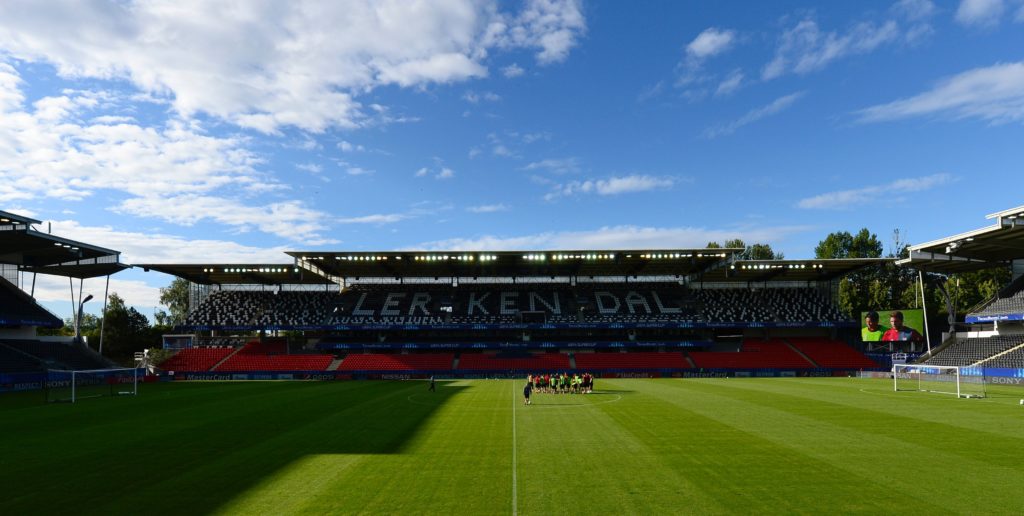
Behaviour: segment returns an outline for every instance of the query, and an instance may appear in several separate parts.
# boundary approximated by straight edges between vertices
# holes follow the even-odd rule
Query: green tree
[[[156,317],[160,325],[172,325],[184,323],[188,313],[189,305],[189,282],[181,278],[175,278],[168,287],[160,288],[160,304],[168,308],[167,312],[157,312]]]
[[[765,244],[757,243],[748,245],[741,239],[726,240],[722,245],[716,242],[709,242],[707,248],[715,249],[726,248],[741,248],[744,250],[736,254],[736,258],[742,260],[780,260],[784,259],[784,255],[773,250],[770,244]]]
[[[869,258],[878,258],[882,256],[883,248],[882,244],[877,237],[866,228],[863,228],[855,235],[845,231],[831,233],[815,247],[815,258],[820,259]]]
[[[152,346],[149,322],[147,318],[133,307],[127,306],[122,298],[116,293],[111,293],[108,299],[107,308],[104,314],[104,354],[116,357],[127,357],[132,353]]]

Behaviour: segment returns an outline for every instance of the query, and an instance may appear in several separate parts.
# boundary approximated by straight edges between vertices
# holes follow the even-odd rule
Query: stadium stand
[[[716,369],[767,369],[774,368],[797,369],[813,369],[814,365],[781,340],[746,340],[743,344],[739,352],[696,351],[687,353],[697,368]]]
[[[258,291],[215,291],[208,296],[197,309],[191,313],[185,325],[219,327],[258,326],[277,326],[281,325],[308,326],[323,324],[328,312],[328,307],[338,294],[324,292]]]
[[[980,317],[1016,314],[1024,314],[1024,276],[1022,276],[998,293],[990,302],[977,312],[968,315]]]
[[[272,371],[325,371],[334,359],[333,355],[311,354],[275,355],[239,354],[229,357],[223,364],[212,369],[219,372]]]
[[[984,361],[981,365],[991,368],[1007,368],[1024,369],[1024,348],[1020,349],[1015,349],[1011,348],[1011,351],[1002,354],[998,356]],[[1024,344],[1024,338],[1021,338],[1022,344]]]
[[[0,343],[0,373],[12,373],[40,371],[44,368],[42,361],[27,354],[5,346]]]
[[[174,371],[195,372],[208,371],[218,363],[234,351],[234,348],[187,348],[179,351],[171,357],[158,366],[165,371]]]
[[[526,322],[569,323],[660,323],[704,321],[718,323],[774,322],[795,323],[850,320],[813,288],[691,290],[674,283],[640,283],[635,284],[588,284],[575,286],[543,284],[478,284],[454,288],[435,285],[354,285],[342,293],[313,292],[221,291],[212,292],[189,317],[186,326],[208,328],[307,326],[366,324],[506,324]]]
[[[342,361],[338,369],[340,371],[396,372],[439,372],[452,370],[452,366],[455,355],[451,353],[430,353],[428,354],[349,354]]]
[[[842,342],[829,339],[805,337],[791,337],[786,340],[820,367],[827,368],[871,369],[880,368],[879,364]]]
[[[663,369],[688,369],[692,367],[681,352],[637,352],[619,353],[596,352],[592,353],[576,353],[574,357],[577,370],[594,371],[658,370]]]
[[[325,371],[334,359],[334,355],[320,354],[282,354],[287,351],[285,343],[281,341],[273,341],[267,342],[253,341],[246,344],[242,349],[230,356],[222,363],[211,370],[222,372],[271,371]]]
[[[30,325],[54,327],[59,327],[64,324],[60,319],[41,306],[30,296],[5,279],[0,278],[0,325],[12,326],[23,325]]]
[[[1024,335],[1005,335],[982,338],[975,338],[959,339],[943,349],[934,356],[925,360],[926,364],[950,366],[970,366],[995,355],[1011,349],[1024,343]]]
[[[501,353],[463,353],[459,360],[458,369],[465,371],[520,372],[526,373],[533,372],[548,372],[565,371],[570,369],[569,355],[561,353],[513,354]]]
[[[0,344],[38,359],[41,363],[44,369],[73,369],[77,370],[96,369],[111,367],[111,363],[92,351],[80,346],[64,343],[33,340],[2,340]]]
[[[736,321],[773,322],[841,321],[850,319],[817,291],[809,288],[750,289],[707,289],[698,291],[704,319],[710,322],[732,322]]]

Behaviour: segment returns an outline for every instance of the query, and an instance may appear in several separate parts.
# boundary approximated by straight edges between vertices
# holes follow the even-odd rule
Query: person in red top
[[[924,341],[924,337],[916,330],[904,325],[904,316],[901,311],[893,311],[890,315],[890,327],[883,335],[881,340],[887,342],[920,342]]]

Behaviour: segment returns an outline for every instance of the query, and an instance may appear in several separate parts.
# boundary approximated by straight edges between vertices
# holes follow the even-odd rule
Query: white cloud
[[[410,215],[401,213],[392,213],[390,214],[375,214],[357,217],[345,218],[339,219],[338,222],[345,224],[375,224],[379,225],[395,223],[410,218]]]
[[[514,63],[501,69],[503,75],[507,78],[515,78],[521,76],[525,73],[525,70],[517,64]]]
[[[502,203],[494,204],[474,206],[466,208],[466,211],[473,213],[492,213],[497,212],[508,211],[509,207]]]
[[[557,185],[552,192],[545,196],[545,200],[552,200],[559,197],[586,194],[593,194],[606,196],[666,189],[671,188],[675,182],[673,178],[642,175],[631,175],[620,177],[613,177],[605,179],[578,181]]]
[[[122,252],[121,261],[128,264],[151,263],[283,263],[290,260],[284,253],[288,248],[284,246],[266,247],[267,248],[247,246],[231,241],[202,239],[196,240],[174,235],[149,232],[119,231],[110,226],[85,226],[75,221],[61,220],[52,222],[54,234],[65,236],[81,241]]]
[[[797,92],[776,99],[767,105],[751,110],[736,120],[707,129],[704,133],[705,137],[710,139],[731,134],[743,127],[767,117],[777,114],[787,109],[803,96],[805,92]]]
[[[465,93],[462,98],[469,103],[476,104],[480,103],[481,101],[494,102],[501,100],[501,96],[489,91],[478,93],[471,90]]]
[[[685,47],[684,58],[677,68],[678,75],[675,82],[676,87],[690,87],[716,80],[715,75],[703,72],[703,64],[707,59],[724,53],[732,47],[737,39],[736,32],[732,30],[726,30],[710,27],[699,34]],[[664,83],[660,82],[640,93],[638,98],[641,102],[657,96],[661,91]],[[693,100],[705,97],[709,93],[704,89],[689,89],[683,95]]]
[[[211,3],[200,0],[116,3],[99,2],[11,0],[0,17],[0,50],[21,61],[52,63],[62,76],[130,81],[142,94],[168,102],[183,117],[203,113],[269,134],[289,125],[317,133],[331,127],[353,128],[366,124],[367,113],[357,97],[383,85],[418,86],[434,83],[450,83],[488,75],[484,61],[492,50],[536,49],[540,65],[563,61],[585,31],[586,24],[579,0],[529,0],[518,13],[503,12],[497,0],[452,0],[444,2],[381,2],[370,0],[339,2],[306,1],[247,3],[243,9],[232,3]]]
[[[783,32],[773,58],[762,70],[762,78],[768,80],[776,78],[788,72],[804,74],[822,69],[834,60],[850,55],[870,53],[884,44],[896,41],[901,37],[901,30],[896,20],[891,19],[880,22],[859,22],[842,34],[837,31],[823,32],[814,19],[804,18],[791,28]]]
[[[947,115],[956,119],[976,118],[995,123],[1024,122],[1024,62],[1017,62],[972,69],[941,81],[933,88],[915,96],[867,108],[858,113],[862,122],[875,122],[929,115]]]
[[[715,92],[715,96],[725,96],[734,93],[742,84],[744,77],[744,75],[741,70],[735,69],[723,80],[719,84]]]
[[[582,249],[651,249],[702,248],[710,241],[722,241],[738,238],[748,242],[761,242],[777,245],[779,241],[791,235],[812,230],[810,226],[781,226],[775,227],[762,225],[729,229],[711,229],[699,227],[646,227],[621,225],[604,227],[587,231],[571,231],[549,232],[519,236],[498,236],[488,235],[471,238],[456,238],[422,243],[412,248],[426,250],[479,251],[496,250],[559,250]]]
[[[346,174],[353,176],[371,175],[375,173],[375,171],[370,169],[366,169],[361,167],[355,166],[347,166],[345,169]]]
[[[580,0],[527,0],[523,11],[514,17],[500,16],[492,20],[487,30],[486,42],[492,42],[500,48],[537,48],[536,59],[543,65],[564,61],[578,40],[587,30]]]
[[[85,226],[75,221],[60,220],[52,222],[54,233],[122,252],[121,261],[128,264],[177,263],[289,263],[290,259],[284,246],[263,248],[242,245],[232,241],[216,240],[192,240],[180,236],[149,232],[132,232],[118,231],[109,226]],[[110,291],[118,293],[130,306],[151,307],[159,305],[159,289],[150,285],[145,281],[120,279],[121,274],[111,278]],[[70,303],[69,287],[66,278],[38,275],[34,296],[41,301]],[[94,295],[98,300],[102,298],[105,278],[85,279],[83,292]],[[72,311],[69,305],[66,312]]]
[[[263,159],[248,149],[249,140],[241,137],[216,137],[207,135],[201,123],[172,120],[161,126],[142,126],[122,120],[116,123],[96,123],[95,110],[120,108],[126,100],[105,92],[65,91],[61,97],[45,97],[26,107],[17,69],[0,62],[0,186],[0,202],[37,199],[73,201],[86,199],[102,192],[128,196],[123,201],[104,201],[116,211],[189,224],[208,218],[244,231],[251,228],[292,239],[308,237],[318,241],[324,215],[299,201],[279,201],[263,205],[253,196],[288,188],[270,176],[257,170]],[[253,215],[249,222],[224,210]]]
[[[433,175],[434,179],[441,180],[453,179],[456,174],[454,170],[448,167],[440,167]],[[414,173],[414,176],[418,178],[427,177],[431,175],[432,169],[426,167],[422,167]]]
[[[343,140],[336,145],[343,152],[349,153],[350,152],[362,152],[366,150],[363,145],[356,144]]]
[[[686,46],[686,53],[688,57],[692,59],[701,60],[718,55],[726,51],[732,46],[736,39],[736,34],[734,30],[721,30],[712,26],[702,32]]]
[[[308,209],[299,201],[287,201],[271,203],[264,206],[253,206],[242,201],[225,198],[187,194],[167,197],[137,197],[128,199],[112,208],[115,212],[139,216],[159,218],[179,225],[190,226],[207,219],[237,228],[242,233],[253,228],[291,240],[315,245],[334,242],[319,235],[325,228],[325,215],[319,211]]]
[[[152,312],[143,309],[160,306],[159,297],[159,288],[149,285],[145,281],[120,279],[115,276],[110,279],[109,292],[118,294],[130,306],[137,306],[143,315],[151,316]],[[35,299],[42,302],[57,303],[56,309],[59,315],[69,318],[76,308],[71,307],[69,286],[66,278],[55,276],[38,275],[34,292]],[[82,291],[84,296],[93,295],[94,299],[85,305],[85,312],[98,314],[102,309],[106,277],[86,279],[82,284]],[[75,294],[77,299],[79,283],[75,281]]]
[[[550,158],[530,163],[523,167],[523,170],[531,171],[538,170],[542,170],[558,174],[566,174],[579,172],[581,167],[579,158],[575,157],[569,157],[565,158]]]
[[[804,209],[845,209],[876,205],[883,194],[887,204],[906,201],[906,194],[922,192],[952,182],[956,179],[951,174],[941,173],[922,177],[897,179],[884,186],[875,186],[856,189],[829,192],[799,200],[797,206]]]
[[[321,165],[313,163],[305,163],[296,165],[296,168],[313,174],[318,174],[323,171],[323,167]]]
[[[511,157],[515,154],[505,145],[500,143],[493,146],[492,152],[495,156],[506,157]]]
[[[961,0],[955,16],[956,21],[964,25],[977,26],[989,26],[997,24],[1004,11],[1005,6],[1003,0]]]
[[[931,17],[935,14],[937,9],[931,0],[900,0],[893,5],[893,11],[897,14],[904,17],[909,20],[914,21],[918,21],[927,19]]]

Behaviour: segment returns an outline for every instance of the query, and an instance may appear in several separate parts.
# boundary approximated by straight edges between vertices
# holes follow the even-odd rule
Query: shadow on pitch
[[[426,382],[367,382],[338,382],[167,384],[152,386],[135,399],[97,399],[89,403],[42,407],[36,410],[18,410],[21,420],[6,421],[0,430],[0,442],[6,443],[0,480],[6,494],[0,512],[15,514],[50,513],[103,514],[136,512],[144,506],[157,513],[200,514],[213,512],[303,457],[321,454],[399,454],[436,410],[465,387],[438,381],[436,392],[427,392]],[[406,400],[413,393],[436,398],[436,402],[414,406]]]

